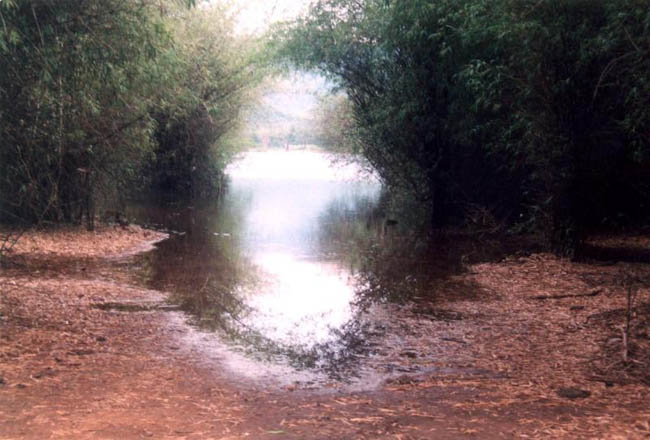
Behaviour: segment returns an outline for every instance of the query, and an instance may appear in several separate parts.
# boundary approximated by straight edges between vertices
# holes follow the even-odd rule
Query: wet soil
[[[398,305],[384,305],[375,312],[383,324],[369,337],[375,354],[364,361],[368,366],[392,372],[385,381],[356,389],[344,383],[314,384],[250,380],[228,369],[218,353],[208,353],[199,342],[202,333],[187,324],[181,312],[165,309],[166,292],[139,287],[129,270],[128,255],[157,237],[145,236],[143,232],[116,228],[89,235],[65,235],[66,252],[58,253],[56,244],[43,254],[36,245],[12,257],[0,274],[0,438],[13,439],[114,439],[166,438],[207,439],[393,439],[520,438],[649,438],[650,430],[649,390],[643,375],[648,345],[643,313],[638,313],[630,361],[622,364],[620,328],[626,303],[622,272],[650,280],[650,267],[644,263],[574,263],[543,254],[506,258],[499,262],[468,265],[462,273],[429,284],[434,294]],[[637,302],[642,305],[650,302],[648,287],[637,286]],[[597,288],[602,293],[584,297]]]

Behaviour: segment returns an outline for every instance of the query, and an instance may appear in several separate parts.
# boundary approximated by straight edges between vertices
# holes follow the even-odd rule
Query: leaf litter
[[[126,258],[164,237],[142,229],[107,228],[94,233],[77,230],[55,232],[29,231],[8,257],[20,262],[0,272],[0,420],[0,438],[308,438],[385,439],[464,438],[647,438],[650,434],[650,409],[648,403],[648,309],[650,294],[646,286],[638,286],[630,355],[627,362],[622,361],[621,329],[626,308],[625,288],[620,274],[633,274],[636,279],[650,279],[650,266],[646,263],[596,264],[592,262],[575,263],[544,254],[507,258],[500,262],[469,265],[465,272],[430,287],[436,294],[402,306],[386,306],[385,329],[377,342],[384,355],[377,355],[377,367],[388,360],[408,372],[372,390],[351,391],[337,385],[328,390],[281,390],[234,382],[230,376],[195,359],[199,354],[175,347],[176,335],[186,331],[182,325],[170,325],[164,314],[177,312],[146,308],[133,313],[93,305],[104,303],[134,303],[157,304],[165,301],[165,293],[141,288],[118,270],[106,269],[79,271],[70,267],[92,267],[93,261],[109,258]],[[578,390],[588,397],[573,399],[557,394],[562,389]],[[460,283],[463,290],[474,289],[470,298],[457,293]]]

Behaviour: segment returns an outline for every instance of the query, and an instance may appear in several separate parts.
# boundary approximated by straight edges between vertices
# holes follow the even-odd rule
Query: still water
[[[305,368],[323,367],[331,359],[340,359],[349,345],[350,335],[356,324],[355,294],[356,290],[354,248],[361,237],[373,235],[369,221],[376,209],[381,189],[378,181],[354,165],[335,165],[326,153],[306,151],[246,152],[227,169],[230,180],[227,191],[219,201],[211,204],[172,209],[140,208],[139,218],[175,231],[170,239],[160,244],[157,250],[147,256],[146,277],[152,287],[170,292],[172,300],[181,304],[200,328],[214,330],[213,337],[251,358]]]

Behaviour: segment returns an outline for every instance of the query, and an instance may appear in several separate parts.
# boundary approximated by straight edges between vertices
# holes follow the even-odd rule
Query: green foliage
[[[349,97],[360,152],[390,185],[406,189],[432,208],[433,226],[462,222],[468,208],[486,210],[504,221],[528,220],[544,232],[555,249],[570,254],[579,246],[584,230],[620,214],[631,215],[648,212],[648,108],[650,15],[644,0],[594,2],[586,0],[446,0],[364,1],[322,0],[315,3],[308,16],[275,31],[276,54],[298,68],[317,70],[331,78]]]
[[[166,82],[163,104],[152,114],[156,120],[154,160],[146,165],[144,175],[152,189],[184,198],[206,196],[217,193],[223,180],[223,169],[235,151],[231,133],[238,125],[242,109],[252,90],[265,70],[252,62],[257,46],[255,42],[235,37],[227,10],[213,7],[176,13],[170,20],[169,27],[174,30],[175,44],[163,55],[171,73]]]
[[[134,184],[176,178],[183,182],[168,187],[172,192],[181,188],[180,195],[214,185],[230,154],[226,141],[218,149],[214,145],[234,127],[252,75],[245,48],[232,37],[225,11],[206,6],[189,10],[194,0],[167,0],[156,2],[141,0],[16,0],[0,4],[0,124],[0,219],[6,221],[25,221],[79,222],[85,217],[92,228],[96,204],[121,199]]]
[[[483,191],[485,181],[497,178],[498,171],[476,170],[488,159],[468,129],[473,125],[475,116],[469,110],[471,100],[464,79],[458,74],[472,59],[472,55],[486,45],[480,31],[472,39],[468,32],[475,17],[488,12],[488,5],[467,1],[441,1],[433,3],[426,1],[390,2],[376,0],[350,4],[340,1],[317,2],[308,18],[278,38],[283,44],[278,51],[303,68],[317,69],[329,76],[345,91],[350,100],[360,142],[360,152],[376,169],[388,185],[407,189],[432,208],[434,226],[441,226],[460,213],[463,205],[479,197],[490,198]],[[475,182],[464,179],[465,175],[476,172],[479,179]]]
[[[647,8],[640,9],[641,2],[565,0],[537,2],[514,2],[506,5],[505,14],[494,40],[506,49],[504,57],[490,66],[493,76],[498,72],[504,76],[498,86],[502,99],[508,103],[508,116],[499,120],[506,127],[500,140],[507,147],[522,153],[529,168],[530,202],[539,208],[537,222],[546,231],[554,248],[559,252],[572,255],[579,246],[586,228],[622,213],[631,216],[647,213],[648,191],[640,190],[648,179],[646,155],[649,139],[639,133],[647,133],[648,50],[631,37],[648,38]],[[645,100],[630,95],[641,89],[645,90]]]
[[[357,140],[356,128],[353,110],[350,102],[345,95],[340,94],[327,96],[321,99],[316,110],[316,131],[317,140],[321,146],[330,151],[345,154],[353,154],[357,155],[359,152],[359,143]]]
[[[152,63],[160,46],[169,38],[145,3],[118,0],[100,1],[36,1],[22,0],[1,9],[3,28],[0,45],[3,68],[0,72],[0,123],[3,136],[0,147],[0,191],[3,215],[26,220],[79,221],[83,213],[91,221],[95,191],[134,170],[131,164],[139,159],[150,144],[149,136],[152,126],[148,113],[151,78],[148,68]]]

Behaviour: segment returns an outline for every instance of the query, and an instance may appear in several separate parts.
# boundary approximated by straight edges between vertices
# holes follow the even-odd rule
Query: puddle
[[[472,318],[436,305],[435,295],[449,303],[480,298],[483,292],[470,281],[453,276],[463,271],[462,261],[493,257],[481,254],[476,244],[452,237],[429,248],[419,238],[387,233],[383,225],[381,186],[374,178],[358,174],[354,167],[332,168],[327,154],[308,152],[248,153],[230,169],[231,180],[228,189],[219,202],[182,207],[134,206],[132,213],[142,222],[159,225],[172,232],[169,239],[158,244],[154,251],[137,257],[126,266],[150,288],[169,293],[169,301],[179,306],[186,314],[171,313],[165,314],[179,330],[179,344],[219,370],[224,367],[243,380],[303,388],[337,389],[344,386],[347,390],[370,389],[404,374],[414,376],[435,372],[443,360],[469,344],[455,328]],[[431,322],[442,322],[447,332],[431,334]],[[179,323],[188,321],[195,326],[184,330]],[[470,365],[473,359],[460,356],[459,362]]]
[[[180,305],[197,327],[211,332],[193,338],[205,349],[211,345],[219,348],[219,358],[239,373],[257,375],[278,368],[310,371],[341,379],[341,365],[352,362],[357,353],[349,348],[357,344],[362,327],[358,318],[359,311],[355,305],[357,288],[352,237],[376,239],[377,232],[368,221],[378,202],[381,188],[376,178],[365,175],[355,165],[333,166],[327,153],[299,152],[248,152],[229,168],[230,181],[227,191],[217,203],[178,208],[134,207],[133,214],[142,222],[159,225],[172,232],[170,239],[158,244],[156,250],[139,258],[140,275],[150,287],[170,293],[170,301]]]

